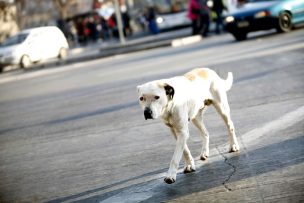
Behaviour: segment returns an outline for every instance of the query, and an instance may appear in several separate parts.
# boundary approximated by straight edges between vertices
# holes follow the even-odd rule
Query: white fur
[[[152,113],[150,117],[154,119],[161,117],[166,125],[169,127],[176,140],[176,146],[165,181],[170,184],[175,182],[179,163],[183,154],[185,166],[184,173],[195,171],[195,167],[194,160],[187,145],[187,140],[189,137],[188,121],[192,121],[199,130],[202,140],[201,160],[205,160],[209,155],[209,134],[204,125],[203,120],[203,114],[207,105],[212,104],[223,119],[228,129],[229,135],[230,151],[234,152],[239,150],[239,146],[236,138],[234,126],[230,116],[230,110],[226,92],[231,88],[233,80],[233,76],[230,71],[226,80],[221,79],[213,70],[206,68],[192,70],[184,75],[168,79],[154,81],[146,83],[137,87],[141,105],[143,109],[150,109]],[[174,91],[174,95],[168,95]],[[167,89],[172,90],[166,92]]]

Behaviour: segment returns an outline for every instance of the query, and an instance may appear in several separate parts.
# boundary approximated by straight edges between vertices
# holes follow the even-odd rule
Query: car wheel
[[[247,33],[245,32],[239,32],[237,33],[232,33],[232,34],[237,41],[240,41],[248,39],[247,38]]]
[[[282,12],[279,16],[278,22],[278,26],[277,28],[278,32],[289,32],[292,28],[292,19],[291,15],[287,12]]]
[[[30,67],[32,62],[31,61],[31,60],[28,55],[24,55],[24,57],[23,55],[20,61],[20,64],[21,68],[26,68]]]
[[[61,59],[65,59],[66,58],[68,53],[67,54],[67,49],[65,48],[61,48],[59,51],[58,58]]]

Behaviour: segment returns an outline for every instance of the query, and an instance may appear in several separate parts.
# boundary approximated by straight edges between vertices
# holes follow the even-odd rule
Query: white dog
[[[233,123],[230,117],[230,110],[226,92],[231,88],[233,80],[233,76],[230,71],[226,80],[221,79],[213,70],[206,68],[199,68],[191,71],[182,76],[149,82],[137,87],[140,105],[144,111],[144,115],[145,119],[154,119],[161,117],[165,123],[170,129],[177,141],[176,146],[167,175],[164,180],[167,184],[175,183],[178,168],[180,160],[183,154],[185,164],[184,173],[195,172],[195,167],[194,160],[187,145],[187,140],[189,136],[188,122],[192,121],[196,127],[200,130],[203,145],[200,158],[205,161],[209,155],[209,135],[203,123],[203,113],[207,106],[213,105],[222,117],[227,127],[229,132],[230,152],[235,152],[239,150],[239,146],[237,140]]]

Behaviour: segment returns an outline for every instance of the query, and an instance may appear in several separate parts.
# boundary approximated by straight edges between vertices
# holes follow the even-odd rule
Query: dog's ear
[[[170,98],[168,99],[173,99],[173,97],[175,93],[175,91],[173,87],[167,83],[165,82],[160,81],[157,83],[160,88],[164,88],[165,91],[167,96]]]
[[[171,99],[173,99],[173,97],[175,93],[175,91],[173,87],[167,84],[165,84],[164,88],[166,92],[166,95]]]

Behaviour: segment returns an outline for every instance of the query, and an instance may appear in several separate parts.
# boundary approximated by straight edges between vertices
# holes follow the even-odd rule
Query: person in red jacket
[[[188,16],[192,22],[192,35],[195,35],[200,33],[201,26],[200,17],[200,5],[197,0],[191,0],[189,1],[188,12]]]
[[[209,19],[210,21],[209,12],[210,14],[209,8],[207,5],[207,0],[190,0],[189,3],[188,12],[188,16],[192,21],[192,35],[200,34],[203,36],[207,36],[209,29]]]

